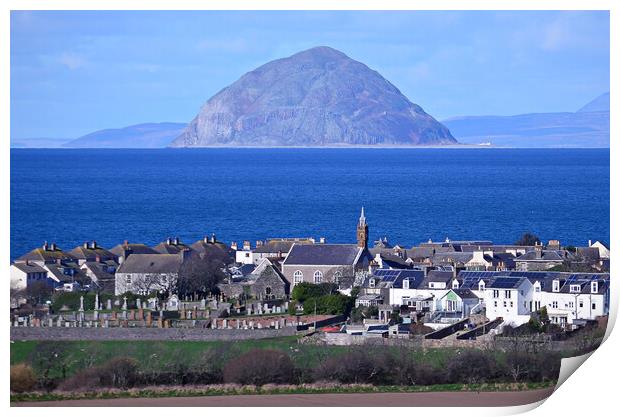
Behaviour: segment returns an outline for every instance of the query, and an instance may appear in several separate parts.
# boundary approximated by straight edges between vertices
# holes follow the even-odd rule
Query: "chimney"
[[[535,248],[535,253],[536,259],[541,259],[542,257],[542,247],[538,245]]]
[[[92,249],[97,249],[97,243],[94,239],[92,242]]]
[[[187,247],[180,252],[181,256],[181,259],[183,262],[189,259],[190,255],[190,251]]]
[[[48,249],[48,243],[49,242],[45,241],[42,247],[43,250],[47,251]]]
[[[213,233],[212,232],[211,239],[211,243],[214,243],[212,244],[216,243],[216,235]]]
[[[56,260],[57,265],[61,265],[62,263],[62,259],[58,258]]]
[[[54,243],[52,243],[51,248],[52,251],[55,251],[57,248],[56,244]]]
[[[256,247],[260,247],[263,246],[263,241],[259,240],[257,240],[256,243]]]
[[[168,245],[171,245],[172,244],[172,240],[169,236],[166,241],[167,246]]]
[[[236,251],[238,247],[237,244],[237,242],[231,242],[231,246],[230,244],[231,249]]]
[[[206,235],[203,239],[203,241],[206,245],[207,244],[209,243],[209,239]]]
[[[130,255],[131,251],[128,245],[126,245],[122,248],[121,252],[121,256],[120,254],[118,261],[119,265],[123,263],[127,258]]]
[[[102,262],[101,261],[101,259],[100,255],[97,254],[95,257],[95,261],[98,263]]]
[[[591,247],[592,245],[592,241],[590,240],[588,240],[588,247]]]
[[[83,247],[86,249],[90,248],[89,247],[88,242],[84,242]]]
[[[325,237],[320,237],[319,242],[321,244],[325,244],[326,242],[326,241]]]
[[[243,250],[249,251],[250,249],[251,251],[251,246],[249,241],[245,240],[244,242],[243,240]]]
[[[179,238],[177,237],[175,237],[174,241],[174,245],[177,245],[178,247],[179,243]]]

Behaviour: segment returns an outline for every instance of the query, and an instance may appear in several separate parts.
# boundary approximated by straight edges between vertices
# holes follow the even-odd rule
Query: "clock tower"
[[[362,248],[367,249],[368,245],[368,223],[367,225],[364,212],[364,208],[362,207],[360,216],[357,227],[357,243],[358,247]]]

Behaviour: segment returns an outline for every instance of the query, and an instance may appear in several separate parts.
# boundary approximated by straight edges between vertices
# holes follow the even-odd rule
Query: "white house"
[[[598,241],[591,243],[591,241],[589,241],[589,247],[597,248],[599,251],[599,257],[602,259],[609,259],[610,257],[610,250],[608,245],[602,242]]]
[[[530,281],[524,277],[504,277],[500,276],[494,278],[485,284],[484,297],[487,318],[491,321],[501,317],[506,325],[518,326],[529,321],[531,312],[530,303],[532,299],[534,291],[534,287]]]
[[[546,286],[545,290],[535,294],[535,310],[545,306],[551,322],[563,326],[572,325],[575,320],[593,320],[601,316],[609,314],[609,281],[602,279],[591,279],[574,275],[567,279],[552,279],[550,287]]]
[[[12,264],[10,268],[10,281],[11,289],[18,290],[26,289],[29,283],[36,281],[47,281],[47,271],[38,264],[26,261],[24,262],[17,262]]]

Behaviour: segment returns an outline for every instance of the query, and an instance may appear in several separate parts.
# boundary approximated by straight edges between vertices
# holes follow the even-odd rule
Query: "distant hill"
[[[577,111],[579,112],[610,112],[610,93],[608,92],[596,98]]]
[[[94,132],[68,142],[63,146],[70,148],[162,148],[167,146],[182,132],[186,125],[185,123],[145,123],[117,129],[107,129]]]
[[[10,145],[11,148],[57,148],[61,147],[72,139],[62,138],[27,138],[15,139],[11,138]]]
[[[444,145],[457,143],[449,130],[402,94],[397,88],[375,71],[337,50],[327,47],[316,47],[285,58],[272,61],[244,75],[238,80],[209,99],[186,129],[170,146],[177,147],[234,146],[271,146],[424,145]]]
[[[560,113],[536,113],[511,116],[468,116],[451,118],[442,121],[461,143],[474,144],[490,142],[494,145],[500,146],[523,147],[610,147],[610,128],[609,93],[599,97],[587,104],[575,113],[568,112]]]

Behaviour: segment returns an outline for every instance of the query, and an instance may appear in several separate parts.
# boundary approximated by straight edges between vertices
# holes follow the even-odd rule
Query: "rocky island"
[[[238,80],[209,99],[185,130],[171,143],[172,147],[250,146],[359,146],[364,145],[387,146],[449,145],[458,143],[448,129],[407,98],[392,84],[375,71],[337,50],[322,46],[300,52],[290,57],[272,61],[244,75]]]

